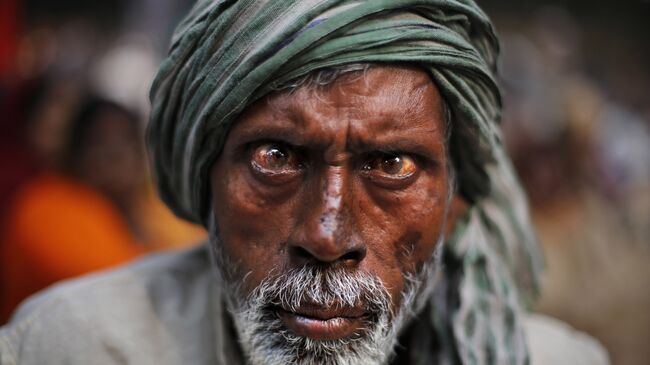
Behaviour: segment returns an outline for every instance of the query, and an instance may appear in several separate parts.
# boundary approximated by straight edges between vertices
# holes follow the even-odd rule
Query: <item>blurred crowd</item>
[[[498,12],[495,21],[502,36],[501,81],[504,90],[504,137],[516,168],[527,191],[546,264],[541,300],[536,309],[559,318],[599,339],[609,351],[613,364],[640,365],[650,362],[650,349],[647,344],[650,333],[650,191],[650,47],[647,41],[635,42],[633,29],[619,27],[607,37],[608,30],[578,18],[561,6],[539,6],[524,17]]]
[[[121,264],[152,251],[181,248],[196,243],[206,236],[202,229],[179,220],[158,200],[148,169],[143,136],[147,114],[147,89],[162,52],[156,49],[151,38],[127,23],[100,28],[84,14],[71,13],[62,17],[43,15],[30,18],[24,2],[2,0],[0,14],[12,22],[0,22],[2,45],[0,99],[0,323],[4,322],[18,303],[30,295],[60,280]],[[124,8],[125,14],[143,10]]]
[[[143,138],[148,112],[147,92],[149,83],[165,51],[173,26],[191,4],[192,0],[145,0],[90,2],[67,0],[59,2],[3,0],[0,4],[0,324],[17,304],[31,293],[62,279],[122,263],[147,252],[183,247],[203,239],[203,230],[175,219],[156,196],[148,170]],[[538,311],[549,313],[598,338],[607,347],[614,364],[647,364],[650,359],[650,310],[650,160],[650,46],[636,33],[647,25],[650,4],[636,4],[648,15],[628,14],[620,9],[607,15],[606,2],[560,1],[556,4],[592,4],[585,13],[576,14],[575,6],[549,6],[533,0],[514,8],[506,1],[479,1],[494,20],[502,40],[501,83],[504,89],[504,138],[529,195],[533,214],[546,260],[547,271]],[[607,29],[602,20],[613,14],[624,18]]]

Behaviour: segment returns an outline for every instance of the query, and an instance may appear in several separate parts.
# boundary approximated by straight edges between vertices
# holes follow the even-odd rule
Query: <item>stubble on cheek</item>
[[[403,273],[412,273],[417,269],[418,263],[414,259],[419,253],[418,244],[422,237],[422,233],[418,231],[410,231],[401,235],[393,244],[394,251],[393,254],[400,268]]]

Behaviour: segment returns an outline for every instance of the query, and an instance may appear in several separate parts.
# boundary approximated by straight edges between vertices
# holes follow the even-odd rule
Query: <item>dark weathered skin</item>
[[[412,272],[431,257],[439,237],[454,221],[446,218],[449,192],[443,102],[437,88],[426,73],[414,68],[381,66],[369,69],[365,75],[355,74],[344,75],[329,86],[314,90],[300,88],[290,93],[280,92],[268,96],[251,106],[233,126],[222,153],[214,165],[211,174],[214,211],[227,260],[236,265],[236,279],[241,280],[245,275],[244,290],[251,291],[272,272],[276,273],[311,262],[334,266],[341,266],[377,275],[388,288],[395,307],[400,304],[400,293],[404,287],[403,273]],[[393,152],[401,157],[401,162],[385,152]]]

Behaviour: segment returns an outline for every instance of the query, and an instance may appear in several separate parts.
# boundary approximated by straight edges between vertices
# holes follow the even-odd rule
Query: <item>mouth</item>
[[[363,330],[367,328],[367,320],[370,316],[364,309],[352,307],[338,308],[325,308],[307,305],[302,305],[293,311],[279,307],[274,308],[279,317],[286,327],[297,335],[309,338],[315,340],[334,340],[348,338],[358,336]]]

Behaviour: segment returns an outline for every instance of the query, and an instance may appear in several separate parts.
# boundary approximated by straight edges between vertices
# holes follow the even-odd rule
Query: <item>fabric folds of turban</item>
[[[200,0],[176,30],[169,53],[153,83],[150,96],[153,108],[148,133],[148,140],[158,187],[164,201],[179,216],[195,222],[205,222],[210,204],[209,170],[222,148],[230,126],[244,108],[282,84],[321,68],[352,63],[415,63],[429,71],[452,112],[454,131],[465,130],[472,134],[480,148],[471,148],[459,165],[459,189],[473,206],[446,243],[443,279],[431,301],[430,324],[448,361],[472,364],[523,364],[528,360],[522,324],[523,307],[532,301],[537,292],[540,263],[535,236],[529,221],[526,201],[500,139],[500,94],[494,78],[498,43],[488,18],[472,0],[383,0],[361,1],[322,0],[224,0],[218,1]],[[430,343],[423,341],[418,358],[422,364],[434,362],[426,353]]]

